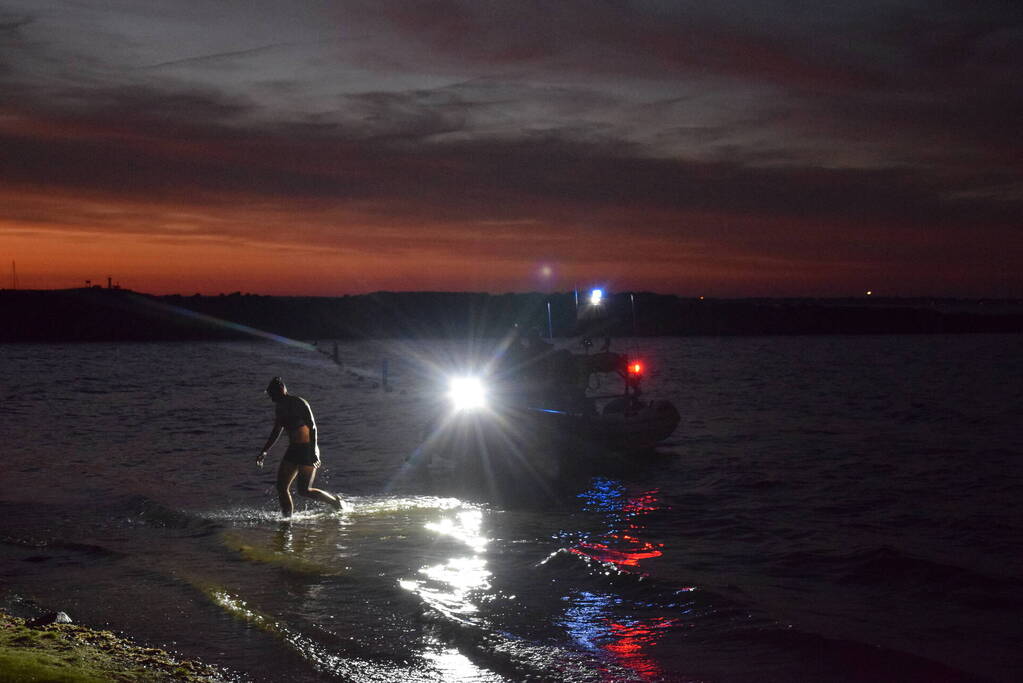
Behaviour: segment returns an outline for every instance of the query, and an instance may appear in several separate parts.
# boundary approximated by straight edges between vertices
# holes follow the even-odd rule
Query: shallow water
[[[450,473],[413,471],[406,465],[437,402],[438,378],[474,354],[461,345],[439,342],[341,344],[342,367],[303,346],[266,343],[0,346],[0,443],[4,443],[0,485],[0,603],[17,614],[62,608],[80,622],[110,627],[232,669],[253,680],[490,681],[536,679],[577,681],[1014,680],[1023,662],[1018,646],[1023,597],[1023,469],[1017,431],[1023,417],[1023,336],[881,336],[639,340],[615,343],[645,358],[648,395],[674,400],[684,417],[675,435],[653,455],[572,468],[536,481],[464,480]],[[325,463],[316,485],[343,493],[352,508],[339,516],[298,498],[294,521],[281,524],[272,485],[282,443],[261,472],[253,462],[271,426],[272,407],[261,390],[274,373],[313,404]],[[381,360],[388,358],[392,392],[379,387]]]

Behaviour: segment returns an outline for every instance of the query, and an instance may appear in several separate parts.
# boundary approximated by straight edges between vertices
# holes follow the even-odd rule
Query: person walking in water
[[[289,394],[281,377],[274,377],[267,386],[266,393],[275,404],[275,421],[272,431],[257,460],[257,465],[261,468],[269,450],[275,445],[282,431],[288,431],[289,445],[278,467],[276,485],[282,516],[289,518],[293,511],[293,503],[290,491],[291,484],[298,478],[298,494],[331,505],[337,510],[343,509],[340,497],[312,487],[312,483],[320,463],[315,420],[308,402],[299,396]]]

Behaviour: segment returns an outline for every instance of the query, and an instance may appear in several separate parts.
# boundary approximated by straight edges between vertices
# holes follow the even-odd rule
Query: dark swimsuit
[[[302,426],[309,427],[315,440],[315,422],[308,404],[305,400],[293,395],[287,395],[276,405],[276,419],[290,432]],[[291,443],[282,459],[301,466],[318,466],[320,462],[315,441],[311,441],[307,443]]]
[[[315,445],[311,442],[307,443],[297,443],[289,445],[282,459],[301,466],[318,466],[320,462],[319,458],[315,451]]]

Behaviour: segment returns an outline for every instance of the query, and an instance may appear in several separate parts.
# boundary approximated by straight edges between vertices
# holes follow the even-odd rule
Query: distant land
[[[578,326],[574,293],[531,293],[499,294],[442,292],[387,292],[341,297],[285,297],[236,293],[216,296],[149,295],[126,290],[94,287],[64,290],[0,290],[0,342],[62,342],[238,339],[273,335],[306,341],[365,338],[460,338],[504,335],[514,326],[539,328],[546,335],[549,320],[555,336],[587,335],[634,336],[985,333],[1023,333],[1023,300],[892,298],[865,297],[841,299],[699,299],[642,292],[609,295],[594,318],[586,302],[580,301],[585,330]]]

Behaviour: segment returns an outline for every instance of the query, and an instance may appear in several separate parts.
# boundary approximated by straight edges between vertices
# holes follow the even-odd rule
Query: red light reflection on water
[[[571,606],[566,610],[564,623],[569,633],[578,643],[591,650],[602,650],[610,656],[609,666],[601,669],[606,681],[618,681],[622,679],[622,669],[629,669],[645,680],[659,680],[664,676],[659,664],[651,654],[651,650],[671,629],[685,625],[680,617],[663,616],[643,618],[631,618],[615,613],[622,600],[613,593],[580,592],[572,596]]]
[[[642,559],[657,557],[663,554],[660,550],[655,549],[652,543],[643,543],[638,550],[629,551],[614,549],[605,544],[599,543],[582,542],[575,548],[570,549],[570,552],[604,562],[609,562],[619,566],[638,567]]]
[[[644,652],[644,648],[656,643],[664,629],[672,626],[679,620],[665,617],[659,617],[627,624],[610,623],[610,634],[615,640],[603,646],[605,650],[615,655],[618,663],[636,672],[646,679],[659,678],[662,673],[658,664]]]
[[[569,550],[573,553],[599,561],[611,563],[621,567],[639,567],[642,560],[658,557],[664,554],[658,548],[664,547],[663,543],[644,542],[638,535],[645,529],[638,518],[660,509],[659,501],[657,495],[660,491],[656,489],[622,501],[619,510],[627,523],[625,529],[621,531],[612,530],[604,534],[601,540],[590,540],[581,542]]]
[[[658,664],[649,651],[668,629],[678,624],[679,619],[668,617],[628,620],[614,614],[618,600],[613,594],[591,594],[587,593],[567,617],[570,630],[580,642],[598,647],[613,656],[616,663],[635,672],[645,680],[655,680],[664,675]],[[643,517],[662,508],[657,488],[629,498],[624,495],[624,487],[603,482],[585,495],[591,507],[607,513],[610,528],[605,533],[592,536],[569,549],[574,554],[601,562],[611,564],[631,572],[641,571],[641,563],[662,556],[664,544],[643,539],[646,529]],[[608,676],[614,679],[614,673],[609,671]],[[680,590],[693,590],[692,586]]]
[[[628,500],[622,507],[623,513],[642,514],[652,512],[660,509],[658,502],[657,495],[660,491],[655,489]]]

